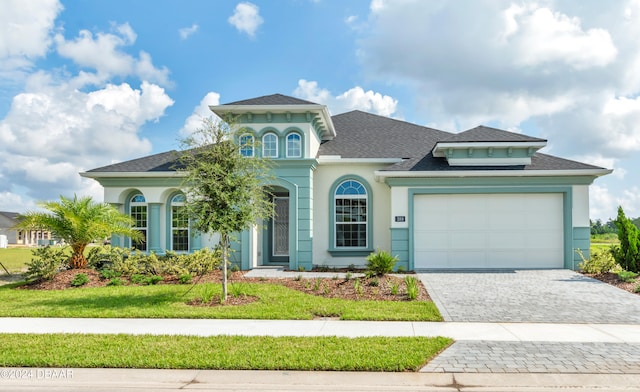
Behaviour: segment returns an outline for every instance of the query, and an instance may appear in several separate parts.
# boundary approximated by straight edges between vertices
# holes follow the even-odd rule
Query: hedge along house
[[[597,177],[608,174],[610,170],[537,152],[546,146],[546,140],[482,126],[454,134],[360,111],[330,116],[326,106],[295,98],[277,94],[210,107],[217,115],[234,114],[246,130],[238,142],[258,140],[260,148],[241,147],[243,156],[260,155],[274,160],[273,179],[264,184],[273,196],[275,217],[237,235],[235,262],[243,269],[279,265],[295,270],[320,265],[340,267],[365,264],[365,256],[378,249],[389,250],[401,260],[397,265],[409,269],[576,268],[580,260],[575,250],[588,254],[590,235],[588,187]],[[132,246],[159,253],[169,250],[188,252],[215,245],[216,239],[195,233],[179,211],[184,202],[181,173],[175,170],[178,152],[170,151],[87,171],[80,175],[97,180],[105,189],[104,199],[135,218],[137,227],[148,238],[145,244],[132,244],[128,238],[112,238],[113,245]]]

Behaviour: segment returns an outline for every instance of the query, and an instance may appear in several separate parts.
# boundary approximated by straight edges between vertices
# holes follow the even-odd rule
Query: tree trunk
[[[72,250],[73,252],[71,260],[71,267],[74,269],[79,269],[86,268],[87,265],[87,261],[84,255],[84,251],[86,247],[86,244],[72,244]]]
[[[222,284],[222,290],[223,290],[222,294],[221,303],[225,303],[227,299],[227,262],[228,254],[229,240],[227,234],[222,234],[221,238],[222,246],[222,271],[223,275]]]

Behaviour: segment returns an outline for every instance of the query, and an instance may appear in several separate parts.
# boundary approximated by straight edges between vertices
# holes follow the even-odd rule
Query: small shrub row
[[[46,246],[47,247],[40,247],[32,250],[32,257],[31,261],[26,263],[27,271],[23,274],[26,279],[35,281],[50,280],[60,271],[69,268],[70,254],[66,248]]]
[[[576,252],[583,261],[577,265],[582,271],[588,274],[601,274],[620,270],[620,266],[616,262],[613,255],[613,251],[611,249],[607,251],[599,250],[595,250],[587,261],[581,250],[577,248]]]

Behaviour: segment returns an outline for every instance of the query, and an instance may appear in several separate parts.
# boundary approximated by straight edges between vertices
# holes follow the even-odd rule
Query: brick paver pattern
[[[421,371],[426,372],[521,373],[573,373],[596,374],[640,374],[640,344],[612,343],[569,343],[547,342],[506,342],[484,341],[458,341],[426,365]]]
[[[472,322],[510,322],[640,324],[640,296],[622,290],[570,270],[514,270],[516,271],[484,272],[426,272],[418,275],[443,315],[445,321]]]

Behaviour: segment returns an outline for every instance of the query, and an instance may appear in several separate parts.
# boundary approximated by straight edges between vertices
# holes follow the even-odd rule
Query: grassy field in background
[[[262,370],[354,371],[383,371],[392,372],[417,371],[432,358],[451,344],[452,339],[441,337],[373,337],[355,338],[333,337],[268,337],[222,336],[204,337],[180,336],[65,334],[0,334],[0,367],[112,368],[204,369],[241,370],[245,369]]]
[[[26,263],[30,261],[32,256],[31,252],[32,248],[24,247],[18,247],[14,248],[0,248],[0,261],[11,273],[19,272],[25,268]],[[5,272],[1,268],[0,271]]]

